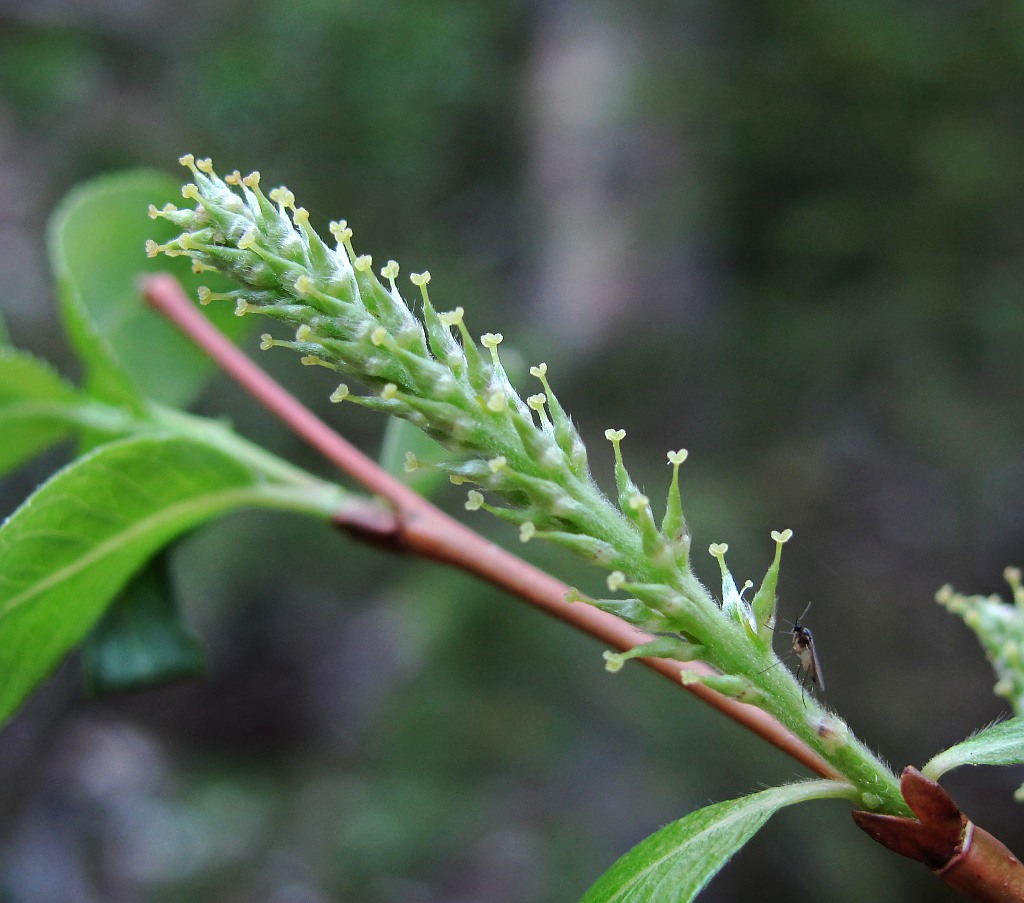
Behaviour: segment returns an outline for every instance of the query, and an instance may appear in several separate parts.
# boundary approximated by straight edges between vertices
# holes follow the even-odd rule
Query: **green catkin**
[[[612,571],[608,587],[629,597],[591,602],[643,629],[669,635],[641,653],[619,654],[618,664],[641,654],[701,657],[722,673],[697,679],[727,695],[763,706],[864,790],[875,794],[883,811],[904,811],[894,777],[855,741],[830,751],[810,725],[820,722],[822,709],[805,696],[789,671],[776,667],[769,639],[758,627],[773,613],[782,539],[776,536],[776,556],[751,604],[745,602],[724,562],[725,546],[714,546],[722,574],[721,606],[690,570],[690,532],[683,514],[678,472],[686,451],[670,453],[673,475],[660,528],[655,522],[649,501],[630,478],[619,447],[625,431],[606,431],[613,445],[616,504],[603,495],[590,476],[586,447],[549,384],[547,364],[530,368],[544,391],[525,400],[510,382],[498,354],[499,333],[485,333],[477,344],[466,325],[462,308],[439,314],[429,296],[427,270],[408,277],[420,294],[421,318],[417,318],[399,290],[397,262],[389,261],[376,275],[370,256],[356,252],[351,228],[343,220],[329,224],[334,248],[320,238],[290,191],[282,186],[264,194],[258,173],[218,177],[211,162],[188,155],[181,158],[194,180],[181,191],[186,204],[149,209],[150,216],[173,222],[182,234],[163,245],[147,243],[148,255],[188,256],[198,271],[217,270],[239,283],[233,292],[206,295],[207,302],[235,304],[239,315],[261,314],[292,330],[288,337],[262,336],[260,348],[286,348],[299,352],[305,362],[337,371],[345,378],[330,397],[409,420],[461,458],[437,465],[455,482],[475,484],[466,504],[471,511],[484,510],[518,527],[521,541],[543,540],[560,545]],[[498,497],[498,505],[484,497],[483,491]]]

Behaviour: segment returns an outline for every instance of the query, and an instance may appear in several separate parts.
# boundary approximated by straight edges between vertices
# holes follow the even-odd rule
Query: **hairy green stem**
[[[813,695],[800,684],[769,647],[761,655],[749,654],[750,647],[734,641],[715,646],[723,652],[709,657],[710,663],[723,672],[745,674],[762,695],[759,705],[787,727],[849,780],[859,790],[859,803],[864,809],[896,815],[911,815],[910,811],[900,792],[898,777],[862,743],[855,737],[845,721],[822,707]]]

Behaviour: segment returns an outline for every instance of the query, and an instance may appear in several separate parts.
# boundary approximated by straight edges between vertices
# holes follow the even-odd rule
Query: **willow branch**
[[[388,504],[379,517],[339,512],[335,522],[350,533],[401,552],[454,566],[510,593],[620,652],[648,641],[652,638],[614,616],[582,602],[566,602],[567,585],[491,542],[442,511],[387,472],[338,434],[256,365],[202,315],[172,276],[162,274],[146,277],[141,287],[147,302],[175,325],[248,393],[335,466]],[[826,762],[765,711],[730,699],[697,682],[682,684],[681,672],[715,673],[706,663],[647,658],[639,661],[704,701],[824,778],[843,779]]]

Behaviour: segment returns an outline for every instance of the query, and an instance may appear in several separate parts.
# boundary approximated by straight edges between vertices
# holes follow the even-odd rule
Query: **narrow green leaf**
[[[192,297],[200,284],[219,291],[229,288],[229,282],[215,273],[194,275],[185,260],[147,259],[143,248],[148,238],[163,242],[177,235],[174,226],[163,220],[151,220],[147,215],[148,204],[180,201],[180,183],[160,172],[136,171],[100,177],[74,189],[60,204],[50,223],[49,252],[59,291],[62,314],[72,345],[87,367],[86,387],[101,400],[138,409],[141,395],[180,408],[191,402],[213,371],[213,364],[174,329],[146,307],[138,291],[138,277],[142,272],[172,271]],[[209,316],[223,332],[238,338],[248,326],[248,322],[235,316],[229,304],[210,306]]]
[[[109,607],[85,641],[81,652],[86,684],[93,696],[152,686],[203,674],[206,663],[205,647],[200,637],[185,622],[175,596],[170,573],[170,550],[164,548],[128,584]]]
[[[9,333],[6,326],[6,323],[2,315],[0,315],[0,346],[9,346],[11,343]]]
[[[776,811],[785,806],[814,799],[849,796],[853,791],[849,784],[834,781],[817,780],[776,787],[734,800],[711,805],[670,824],[641,842],[617,861],[586,893],[580,903],[685,903],[694,899],[710,880]]]
[[[388,421],[384,434],[380,459],[381,466],[391,474],[404,482],[423,496],[430,497],[447,479],[447,474],[428,465],[452,459],[452,454],[414,425],[397,417],[391,417]],[[406,469],[406,456],[410,451],[423,466],[410,471]]]
[[[933,757],[922,769],[923,775],[935,781],[950,770],[965,765],[1009,765],[1024,764],[1024,717],[1015,717],[988,727]]]
[[[28,693],[92,627],[112,599],[144,562],[174,537],[207,520],[247,505],[259,504],[272,493],[249,470],[227,454],[201,442],[179,438],[147,437],[114,441],[73,462],[45,483],[0,527],[0,722],[6,719]]]
[[[63,412],[79,398],[78,392],[45,363],[29,354],[7,347],[0,349],[0,468],[0,476],[48,447],[64,439],[71,432],[71,426]]]

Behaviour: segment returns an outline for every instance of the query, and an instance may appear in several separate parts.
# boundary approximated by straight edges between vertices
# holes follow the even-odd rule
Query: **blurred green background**
[[[91,175],[143,165],[175,172],[181,152],[212,156],[222,171],[260,169],[267,184],[287,183],[319,224],[347,216],[360,251],[432,272],[431,296],[442,309],[464,304],[474,331],[500,330],[527,362],[548,360],[556,389],[588,439],[599,479],[611,478],[604,428],[623,427],[633,476],[657,499],[668,477],[664,451],[686,446],[685,497],[697,548],[728,540],[733,573],[758,580],[771,557],[770,529],[794,528],[780,584],[782,613],[794,618],[808,602],[832,705],[894,765],[918,764],[1003,711],[973,636],[932,601],[944,581],[974,592],[999,591],[1003,566],[1024,563],[1023,421],[1024,8],[1018,2],[644,2],[413,0],[239,3],[10,1],[0,5],[0,302],[14,339],[76,374],[58,329],[43,247],[44,221],[64,192]],[[206,680],[99,702],[84,698],[78,661],[68,662],[0,736],[0,900],[435,903],[573,901],[620,852],[664,823],[702,805],[800,775],[795,765],[637,666],[605,675],[599,646],[462,576],[393,558],[292,518],[237,516],[190,538],[175,554],[175,581],[190,618],[211,646]],[[705,900],[943,901],[954,897],[924,871],[877,848],[853,827],[843,804],[816,804],[780,814],[707,890]],[[946,781],[970,814],[1022,852],[1017,772],[981,769]],[[260,360],[372,454],[380,447],[381,421],[325,402],[333,384],[284,354]],[[217,383],[200,406],[311,468],[323,467],[230,385]],[[0,486],[5,515],[65,456],[54,454]],[[531,546],[524,552],[564,579],[591,587],[601,579],[555,551]],[[472,523],[519,551],[513,532],[475,515]],[[458,511],[463,493],[445,489],[438,501]],[[697,557],[709,584],[717,569]]]

